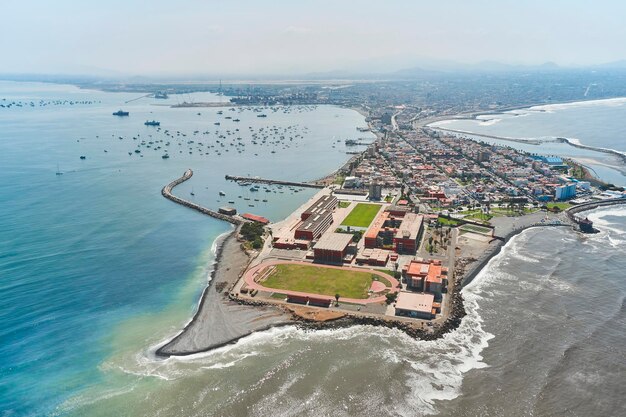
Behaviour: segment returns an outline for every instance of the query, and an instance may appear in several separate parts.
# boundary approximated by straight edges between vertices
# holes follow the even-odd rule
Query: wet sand
[[[157,350],[156,354],[161,356],[186,355],[207,351],[231,343],[256,331],[292,322],[289,315],[282,311],[273,307],[241,305],[230,300],[227,295],[228,291],[235,283],[248,265],[250,258],[241,248],[241,244],[236,237],[238,228],[218,243],[215,268],[211,280],[203,292],[197,312],[182,332]]]

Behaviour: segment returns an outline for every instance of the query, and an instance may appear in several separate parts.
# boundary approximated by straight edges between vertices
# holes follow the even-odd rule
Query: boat
[[[193,187],[190,193],[190,195],[195,196],[195,194],[193,190]]]
[[[258,188],[252,187],[250,189],[251,192],[257,192],[258,190]]]
[[[62,173],[59,168],[59,164],[57,164],[57,168],[56,173],[57,176],[62,175],[63,175],[63,171]]]
[[[163,156],[162,154],[162,159],[169,159],[169,155],[168,154],[164,154]]]
[[[265,114],[260,114],[258,115],[257,116],[257,117],[262,118],[264,118],[268,116]]]
[[[160,126],[160,122],[153,120],[151,121],[146,121],[144,124],[144,125],[149,126]]]
[[[240,122],[240,119],[236,118],[238,119],[233,119],[233,122]]]
[[[220,122],[215,122],[214,125],[220,125]]]
[[[87,157],[83,155],[81,156],[80,157],[81,160],[85,160],[86,158]]]
[[[220,191],[219,194],[221,196],[226,196],[226,193],[222,191]]]
[[[112,113],[112,115],[117,116],[129,116],[129,112],[128,111],[124,111],[120,109],[116,112]]]

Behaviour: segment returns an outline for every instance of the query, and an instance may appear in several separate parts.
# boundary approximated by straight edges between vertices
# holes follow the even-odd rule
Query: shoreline
[[[602,154],[607,154],[615,158],[616,162],[624,166],[624,167],[617,166],[604,163],[600,160],[593,158],[593,155],[586,157],[568,157],[562,156],[562,158],[568,158],[581,164],[590,163],[603,166],[624,174],[626,173],[626,152],[624,152],[609,148],[597,147],[583,144],[579,140],[562,137],[557,137],[547,140],[533,139],[513,138],[501,136],[471,132],[471,131],[453,129],[427,125],[423,126],[436,131],[440,131],[464,135],[468,135],[480,137],[524,144],[540,146],[545,143],[561,143],[576,148],[583,149]],[[595,179],[604,182],[600,177]],[[462,120],[460,119],[445,119],[448,120]]]
[[[425,340],[434,340],[457,328],[466,314],[461,290],[467,285],[472,282],[494,256],[498,255],[506,244],[515,236],[530,228],[538,227],[573,226],[572,222],[566,221],[561,224],[540,224],[526,216],[531,223],[509,231],[502,237],[497,237],[479,259],[474,260],[464,266],[462,273],[454,275],[454,288],[450,295],[450,312],[444,321],[435,323],[429,328],[424,328],[424,322],[413,323],[398,319],[390,319],[358,313],[343,312],[325,320],[317,320],[286,306],[278,305],[270,302],[242,299],[231,296],[231,291],[255,258],[243,251],[237,237],[238,228],[233,229],[218,245],[210,280],[202,293],[198,307],[193,317],[177,335],[160,345],[155,354],[162,357],[183,356],[205,352],[233,343],[253,333],[280,326],[293,325],[312,330],[347,327],[358,325],[375,325],[398,329],[415,338]],[[219,278],[225,278],[226,285],[218,288],[223,282]],[[234,261],[236,271],[230,271]],[[230,310],[226,316],[225,310]]]

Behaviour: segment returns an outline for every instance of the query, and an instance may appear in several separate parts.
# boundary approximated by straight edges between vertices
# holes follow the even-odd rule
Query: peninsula
[[[295,324],[311,329],[368,324],[398,328],[417,338],[434,339],[457,327],[465,314],[461,289],[470,282],[511,237],[530,227],[572,227],[579,232],[594,233],[593,223],[579,214],[596,206],[626,203],[625,190],[604,184],[591,176],[584,167],[572,160],[524,153],[508,147],[491,145],[412,123],[413,118],[405,107],[392,112],[370,109],[366,112],[368,125],[359,129],[375,132],[377,139],[337,171],[321,180],[302,183],[248,176],[226,175],[226,179],[246,187],[253,183],[273,187],[311,187],[320,189],[313,197],[282,221],[270,225],[265,218],[220,213],[175,196],[172,188],[192,176],[191,170],[163,188],[163,195],[173,201],[235,225],[234,229],[220,242],[214,271],[194,317],[182,332],[157,350],[158,355],[188,355],[232,343],[253,332],[276,326]]]

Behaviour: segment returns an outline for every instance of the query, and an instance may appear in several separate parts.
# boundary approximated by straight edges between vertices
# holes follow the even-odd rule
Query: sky
[[[258,1],[240,0],[0,0],[0,73],[124,75],[204,75],[208,76],[267,75],[295,75],[330,71],[387,72],[412,67],[446,65],[447,61],[469,64],[485,61],[530,65],[552,62],[565,66],[584,66],[626,59],[626,1],[534,0],[521,1],[447,0],[379,0],[375,1],[325,0]]]

